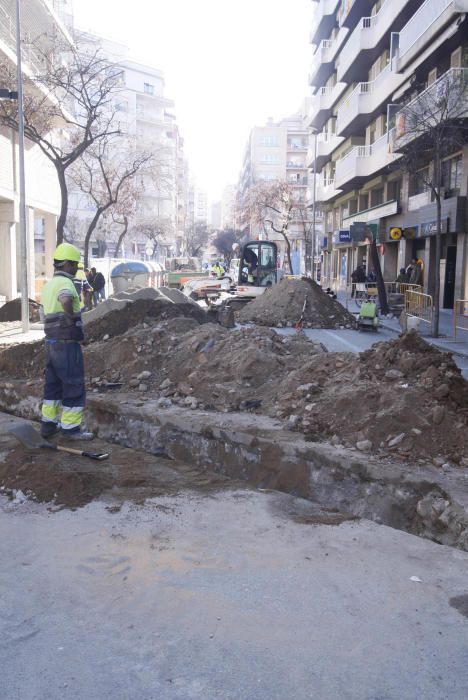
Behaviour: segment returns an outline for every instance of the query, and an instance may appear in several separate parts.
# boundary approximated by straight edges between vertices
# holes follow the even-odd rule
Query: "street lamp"
[[[23,333],[29,332],[29,294],[27,256],[28,248],[26,225],[25,184],[24,147],[24,128],[23,95],[22,65],[21,54],[21,23],[20,0],[16,0],[16,46],[17,68],[17,92],[18,126],[19,168],[19,205],[20,227],[20,249],[21,271],[21,311],[22,329]]]

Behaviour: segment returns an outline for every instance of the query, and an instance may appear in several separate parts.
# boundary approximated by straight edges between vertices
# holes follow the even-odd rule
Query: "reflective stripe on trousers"
[[[62,409],[62,402],[59,400],[50,400],[44,399],[42,403],[42,407],[41,411],[42,417],[42,421],[52,423],[58,423],[59,416]]]
[[[80,427],[82,421],[83,413],[83,407],[68,407],[64,406],[63,409],[61,419],[61,426],[62,430],[75,430]]]

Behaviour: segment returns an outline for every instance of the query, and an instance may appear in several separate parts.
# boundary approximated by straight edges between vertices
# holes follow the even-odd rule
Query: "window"
[[[270,164],[277,164],[281,161],[278,155],[269,153],[264,153],[266,154],[263,154],[261,162],[263,163]]]
[[[400,180],[389,181],[387,187],[387,200],[390,201],[394,200],[399,201],[401,193],[401,186],[402,184]]]
[[[265,146],[272,147],[279,147],[279,140],[277,136],[264,136],[262,140],[262,144]]]
[[[154,95],[154,85],[148,83],[144,83],[144,93],[151,95]]]
[[[462,175],[462,154],[458,154],[458,155],[442,162],[442,184],[446,192],[446,196],[458,196],[460,191],[460,187]]]
[[[382,187],[377,189],[371,191],[371,208],[382,204],[384,199],[383,194],[384,191]]]
[[[427,182],[429,177],[429,167],[426,167],[416,172],[410,177],[409,188],[409,197],[414,196],[420,194],[422,194],[428,190]]]

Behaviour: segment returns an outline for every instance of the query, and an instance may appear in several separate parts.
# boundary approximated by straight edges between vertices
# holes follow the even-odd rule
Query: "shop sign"
[[[390,230],[389,235],[391,240],[395,241],[399,241],[401,239],[402,235],[402,229],[399,227],[392,227]]]
[[[338,238],[340,243],[349,243],[351,240],[351,235],[350,230],[340,230],[338,233]]]
[[[431,221],[433,222],[428,222],[421,224],[421,235],[423,236],[432,235],[436,234],[437,230],[437,221]],[[444,233],[448,232],[449,228],[449,221],[448,217],[441,220],[441,232]]]
[[[412,227],[404,228],[402,232],[403,237],[407,240],[411,240],[417,237],[418,235],[418,226],[414,226]]]

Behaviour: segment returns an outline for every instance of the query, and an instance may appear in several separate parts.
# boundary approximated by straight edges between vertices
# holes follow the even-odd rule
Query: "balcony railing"
[[[313,26],[310,35],[310,43],[316,44],[325,25],[332,27],[334,23],[334,18],[337,7],[339,3],[339,0],[321,0],[321,2],[317,3],[314,15],[312,20],[313,22]]]
[[[322,128],[326,118],[324,119],[322,124],[317,124],[316,120],[320,112],[329,112],[332,110],[333,106],[346,87],[346,83],[337,83],[332,86],[324,86],[320,88],[313,97],[310,112],[310,125],[316,128]]]
[[[407,0],[385,0],[379,11],[374,15],[362,18],[352,33],[347,42],[345,50],[341,52],[339,59],[338,70],[338,80],[342,80],[346,76],[346,72],[351,68],[360,52],[374,49],[379,43],[388,33],[394,20],[407,4]]]
[[[401,148],[406,144],[415,139],[422,136],[436,126],[442,119],[447,122],[463,118],[468,115],[468,68],[451,68],[404,107],[396,115],[396,127],[394,132],[394,145],[396,149]]]
[[[335,42],[329,39],[323,39],[320,43],[312,59],[311,68],[309,75],[309,84],[314,86],[316,78],[318,72],[323,65],[332,62],[335,51],[333,49]]]
[[[367,115],[372,113],[378,109],[388,98],[391,92],[397,88],[404,80],[404,75],[393,72],[391,68],[391,63],[389,63],[372,82],[360,82],[343,103],[339,107],[337,111],[337,133],[341,135],[348,126],[355,120],[358,115]]]
[[[399,34],[399,57],[401,58],[418,40],[444,11],[446,10],[449,5],[454,4],[452,0],[426,0],[403,28]]]
[[[399,155],[393,153],[388,140],[388,134],[386,133],[370,145],[363,145],[357,146],[349,151],[345,156],[336,162],[335,182],[337,187],[341,187],[347,182],[355,178],[362,177],[368,177],[377,172],[399,157]]]

